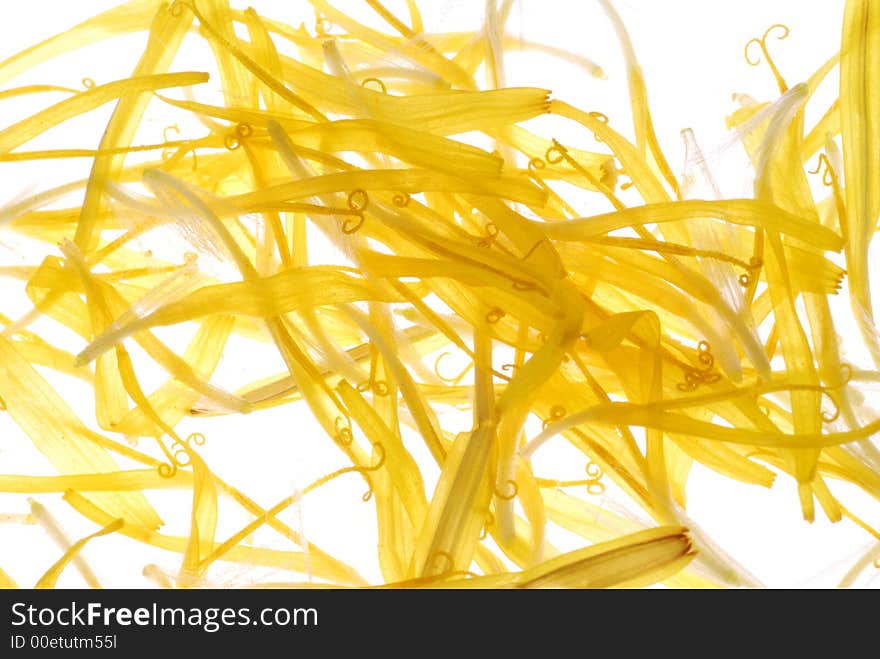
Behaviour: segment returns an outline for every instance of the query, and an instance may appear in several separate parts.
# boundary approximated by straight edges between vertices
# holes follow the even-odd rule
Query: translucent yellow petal
[[[5,402],[8,414],[28,435],[33,443],[62,474],[118,471],[118,465],[105,449],[97,445],[89,432],[66,403],[32,367],[19,355],[11,343],[0,337],[0,397]],[[95,494],[89,496],[96,504],[106,509],[111,516],[125,519],[151,529],[157,528],[162,522],[141,493],[132,492],[121,494]]]

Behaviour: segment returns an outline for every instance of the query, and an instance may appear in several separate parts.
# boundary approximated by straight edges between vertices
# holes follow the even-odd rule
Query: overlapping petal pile
[[[869,249],[880,213],[880,4],[866,0],[847,1],[840,51],[807,81],[789,87],[760,40],[755,41],[777,79],[780,95],[763,103],[746,98],[728,122],[755,169],[749,198],[723,198],[692,132],[684,132],[689,164],[680,177],[660,148],[649,111],[647,87],[625,28],[609,0],[600,0],[626,58],[633,124],[632,128],[544,89],[504,87],[505,24],[513,3],[488,1],[483,25],[473,32],[436,33],[411,0],[400,15],[376,0],[366,1],[387,29],[370,28],[324,0],[311,0],[317,24],[295,27],[221,0],[132,0],[0,63],[0,104],[39,98],[43,109],[0,126],[0,161],[81,160],[85,178],[15,199],[4,191],[0,230],[40,244],[27,264],[4,267],[0,287],[25,293],[33,310],[20,316],[0,315],[0,393],[4,412],[44,456],[58,475],[0,474],[0,491],[33,497],[54,491],[98,530],[74,543],[36,499],[18,521],[42,524],[61,549],[36,586],[51,587],[71,561],[92,586],[99,582],[78,552],[111,533],[178,554],[174,575],[145,570],[164,585],[203,586],[215,561],[284,568],[290,583],[365,586],[357,566],[345,564],[282,520],[283,512],[341,477],[366,480],[368,502],[350,501],[354,515],[376,515],[376,554],[385,584],[420,587],[548,587],[757,585],[754,579],[687,518],[685,490],[693,462],[737,481],[769,488],[777,474],[795,480],[803,517],[849,518],[876,536],[873,526],[850,511],[834,489],[839,481],[880,498],[880,455],[871,437],[880,431],[880,415],[860,391],[878,372],[842,361],[832,300],[846,277],[860,337],[880,367],[880,344],[871,303]],[[347,465],[266,508],[213,471],[201,434],[180,431],[184,419],[260,413],[277,405],[314,418]],[[52,85],[9,86],[15,77],[87,44],[143,30],[150,35],[130,77],[74,89]],[[53,128],[109,105],[113,110],[94,148],[36,150],[28,144]],[[214,377],[230,347],[259,343],[274,349],[274,370]],[[168,535],[150,499],[154,490],[173,490],[191,514],[188,534]],[[588,473],[574,482],[533,459],[557,442],[576,448]],[[805,110],[822,79],[839,66],[841,94],[814,125],[805,125]],[[143,143],[135,137],[155,108],[200,126],[193,133],[169,125],[164,142]],[[179,70],[174,61],[193,38],[208,46],[215,71]],[[91,409],[73,409],[55,384],[60,373],[89,386]],[[221,498],[230,500],[253,520],[232,534],[217,532]],[[545,536],[549,521],[582,537],[584,549],[559,552]],[[606,483],[652,523],[599,505]],[[552,125],[595,137],[595,153],[559,140]],[[37,328],[61,325],[77,337],[77,355]],[[595,63],[531,42],[526,50],[551,53],[600,76]],[[285,544],[265,547],[251,538],[264,525],[276,531]],[[162,332],[178,327],[190,332],[185,349],[171,345]],[[609,212],[582,217],[583,198],[603,201]],[[222,104],[200,94],[208,80],[222,87]],[[447,420],[451,411],[472,416],[467,432]],[[826,186],[810,186],[808,171],[817,160]],[[147,387],[143,374],[159,368],[165,382]],[[0,585],[15,586],[16,575],[0,571]],[[869,555],[847,575],[850,582],[873,557]]]

